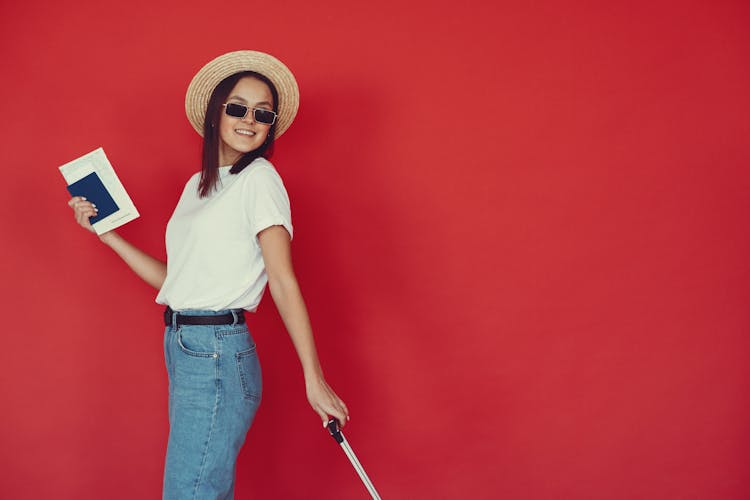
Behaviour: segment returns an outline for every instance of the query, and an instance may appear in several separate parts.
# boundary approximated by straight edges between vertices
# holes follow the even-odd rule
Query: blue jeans
[[[262,390],[261,372],[254,342],[245,324],[215,326],[185,325],[170,326],[166,328],[164,340],[165,359],[169,380],[169,418],[170,428],[164,473],[163,500],[194,500],[233,499],[236,459],[260,402]],[[225,314],[230,311],[191,311],[179,311],[191,315],[206,315]]]

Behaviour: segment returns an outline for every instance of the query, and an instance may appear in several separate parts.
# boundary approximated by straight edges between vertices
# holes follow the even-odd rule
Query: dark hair
[[[209,100],[204,121],[204,126],[202,158],[202,168],[198,191],[201,198],[208,196],[214,189],[218,181],[219,153],[221,140],[218,126],[221,115],[224,111],[223,106],[232,90],[240,79],[247,77],[253,77],[265,83],[270,89],[273,99],[273,110],[278,112],[278,93],[272,82],[264,75],[251,71],[244,71],[230,76],[221,81],[214,90]],[[235,162],[230,170],[230,174],[237,174],[258,157],[270,159],[273,152],[276,124],[270,127],[267,137],[263,144],[255,150],[245,153]]]

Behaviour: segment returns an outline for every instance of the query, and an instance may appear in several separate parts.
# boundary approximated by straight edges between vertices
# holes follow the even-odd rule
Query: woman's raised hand
[[[86,198],[77,195],[69,200],[68,204],[74,212],[75,218],[79,225],[93,233],[96,233],[88,218],[97,216],[98,210],[94,204],[86,200]]]

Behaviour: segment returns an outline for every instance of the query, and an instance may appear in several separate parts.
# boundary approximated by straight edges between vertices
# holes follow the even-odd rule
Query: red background
[[[3,192],[1,269],[4,312],[0,426],[0,496],[15,499],[159,498],[168,427],[161,318],[154,291],[136,278],[115,255],[74,225],[58,166],[102,145],[143,216],[121,230],[126,237],[155,255],[164,256],[163,230],[186,179],[197,169],[200,141],[183,115],[184,90],[198,67],[225,51],[249,48],[272,52],[295,71],[303,93],[299,118],[279,142],[275,161],[292,198],[295,265],[312,317],[327,378],[352,409],[346,435],[384,498],[665,499],[749,498],[749,254],[750,4],[744,1],[489,2],[307,2],[294,0],[258,3],[143,0],[114,4],[28,0],[0,5]],[[368,498],[352,468],[307,405],[299,364],[269,297],[251,322],[264,366],[265,399],[239,459],[237,498]]]

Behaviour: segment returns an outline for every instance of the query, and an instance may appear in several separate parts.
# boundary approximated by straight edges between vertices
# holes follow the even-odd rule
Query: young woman
[[[113,230],[99,236],[101,241],[113,249],[136,274],[159,291],[155,301],[166,306],[164,349],[169,381],[169,413],[170,429],[165,468],[163,498],[168,499],[224,499],[233,498],[236,459],[261,399],[261,374],[254,342],[245,323],[244,311],[255,312],[267,284],[302,364],[308,400],[325,425],[330,415],[344,425],[349,418],[347,407],[327,384],[318,359],[306,307],[293,270],[290,247],[293,232],[289,200],[281,179],[269,160],[275,140],[289,127],[297,112],[299,96],[296,80],[285,65],[270,55],[253,51],[238,51],[222,55],[202,68],[189,84],[185,108],[192,126],[204,137],[202,170],[189,179],[166,230],[167,264],[134,247]],[[69,201],[78,223],[93,233],[89,218],[97,213],[97,208],[80,196]]]

